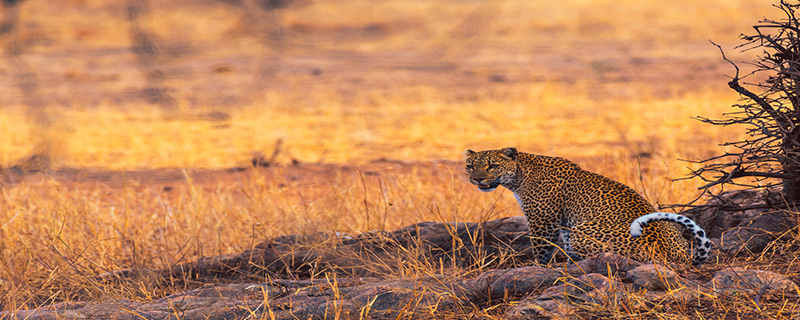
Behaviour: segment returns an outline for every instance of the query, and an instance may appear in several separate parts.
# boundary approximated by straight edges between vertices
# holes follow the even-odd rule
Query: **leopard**
[[[466,159],[465,168],[470,182],[481,191],[490,192],[502,185],[513,193],[527,220],[531,244],[534,249],[533,259],[542,264],[550,263],[560,252],[575,261],[603,252],[612,252],[640,261],[646,261],[658,258],[674,261],[689,262],[697,266],[703,264],[708,258],[713,245],[703,229],[690,218],[675,213],[659,212],[643,197],[630,187],[599,174],[584,170],[579,165],[563,158],[519,152],[514,146],[496,150],[474,151],[467,148],[464,152]],[[684,227],[691,235],[693,242],[683,236]]]

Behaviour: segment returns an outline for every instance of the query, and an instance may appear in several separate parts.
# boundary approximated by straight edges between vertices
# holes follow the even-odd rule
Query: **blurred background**
[[[101,167],[105,168],[228,167],[247,159],[253,152],[269,153],[281,147],[277,161],[356,163],[378,159],[458,160],[460,150],[515,146],[526,151],[580,158],[619,152],[648,155],[698,142],[720,142],[719,129],[704,131],[688,117],[720,115],[737,97],[727,90],[725,74],[733,71],[709,40],[719,43],[735,61],[749,60],[753,55],[734,50],[739,35],[764,16],[779,14],[768,2],[756,0],[663,1],[573,0],[569,1],[323,0],[113,0],[4,0],[0,34],[4,51],[0,64],[0,165],[8,167],[40,155],[32,166]],[[698,158],[719,151],[689,152],[682,158]]]

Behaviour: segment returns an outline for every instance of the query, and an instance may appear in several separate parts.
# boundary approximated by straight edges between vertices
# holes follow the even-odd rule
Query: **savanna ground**
[[[147,300],[188,289],[192,283],[164,287],[103,285],[94,276],[123,268],[163,268],[205,256],[239,252],[274,236],[323,232],[357,233],[370,230],[391,230],[421,221],[480,221],[521,214],[510,192],[480,193],[464,179],[461,151],[514,146],[527,152],[566,157],[586,168],[627,184],[658,205],[689,203],[700,195],[701,180],[671,180],[685,176],[698,165],[680,160],[708,158],[726,151],[716,144],[743,137],[742,129],[707,126],[690,118],[696,116],[718,117],[739,99],[725,84],[733,70],[707,40],[721,44],[733,61],[751,60],[755,53],[735,51],[739,35],[764,16],[780,15],[764,0],[647,1],[364,1],[358,0],[234,1],[164,1],[4,1],[0,75],[0,165],[5,168],[0,189],[0,308],[11,311],[61,301],[118,299]],[[737,305],[705,302],[686,314],[714,316],[720,307],[738,311]],[[442,273],[421,267],[404,269],[386,277]],[[261,153],[270,165],[251,167],[254,153]],[[454,274],[469,274],[478,270],[449,270]]]

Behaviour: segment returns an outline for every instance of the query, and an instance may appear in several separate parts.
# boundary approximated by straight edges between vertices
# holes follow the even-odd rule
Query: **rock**
[[[435,277],[424,277],[417,279],[400,279],[362,283],[350,279],[342,281],[284,281],[280,284],[243,284],[211,285],[146,303],[141,303],[124,300],[95,303],[89,303],[57,308],[49,308],[11,313],[0,313],[0,319],[13,318],[38,319],[202,319],[242,319],[251,316],[255,318],[292,319],[354,318],[386,318],[409,317],[434,307],[439,310],[446,311],[469,302],[472,297],[455,282]]]
[[[569,279],[566,283],[548,288],[539,295],[527,297],[509,309],[506,315],[509,319],[525,319],[536,316],[561,318],[573,315],[584,305],[607,305],[611,302],[619,301],[624,291],[619,289],[624,288],[623,284],[617,281],[596,273],[592,273],[576,278]]]
[[[672,270],[662,265],[650,264],[637,267],[626,272],[625,280],[632,283],[633,287],[636,289],[644,289],[654,291],[669,291],[674,290],[682,286],[686,281],[682,279]]]
[[[562,273],[538,265],[504,270],[490,270],[472,279],[464,280],[442,276],[429,276],[414,278],[380,280],[375,278],[335,278],[307,280],[274,280],[268,283],[211,285],[149,302],[142,303],[123,300],[94,303],[58,304],[36,310],[0,314],[0,318],[55,319],[140,319],[139,316],[149,319],[240,319],[248,316],[280,319],[365,318],[413,318],[430,315],[430,310],[445,312],[475,308],[475,304],[499,303],[508,298],[514,299],[534,292],[538,292],[554,284]]]
[[[784,275],[769,271],[753,270],[735,267],[716,272],[713,278],[708,284],[717,293],[729,295],[736,295],[745,294],[752,298],[759,297],[774,297],[782,299],[788,296],[797,297],[800,292],[798,286],[790,279]]]
[[[691,218],[705,229],[706,233],[709,238],[717,238],[721,236],[723,232],[746,223],[762,213],[775,210],[774,207],[783,202],[780,198],[781,189],[775,187],[764,190],[736,190],[724,192],[717,196],[710,199],[707,204],[696,207],[680,213]]]
[[[169,317],[169,313],[160,311],[148,310],[138,310],[143,304],[126,300],[120,300],[116,301],[100,302],[99,303],[79,305],[75,309],[69,308],[60,308],[53,310],[47,308],[19,311],[13,314],[5,313],[0,313],[0,319],[16,319],[14,318],[27,319],[45,320],[54,319],[118,319],[122,320],[133,319],[165,319]]]
[[[759,254],[774,240],[793,228],[796,224],[796,215],[782,208],[786,207],[785,201],[781,197],[781,188],[777,186],[762,190],[737,190],[724,192],[710,200],[707,204],[693,208],[681,213],[689,217],[702,226],[718,251],[730,256],[737,256]]]
[[[784,202],[780,197],[781,187],[773,187],[765,190],[737,190],[725,192],[713,198],[705,205],[690,209],[681,213],[691,218],[705,229],[708,238],[722,238],[720,250],[727,253],[735,253],[753,251],[760,251],[768,242],[795,225],[792,215],[780,210],[781,206],[785,207]],[[744,244],[745,250],[739,250]]]
[[[503,299],[507,297],[520,297],[532,292],[546,288],[555,284],[555,283],[562,274],[555,270],[538,266],[525,267],[510,269],[503,269],[493,270],[485,272],[476,278],[467,282],[471,286],[471,290],[476,294],[475,298],[480,301],[486,301],[490,302]]]
[[[757,254],[764,250],[768,244],[795,226],[795,214],[785,211],[771,211],[769,212],[762,212],[748,220],[743,222],[738,226],[724,232],[719,241],[717,249],[722,252],[728,253],[736,256],[744,254]]]
[[[307,287],[297,290],[292,294],[269,301],[270,315],[278,319],[323,319],[326,315],[330,318],[387,318],[410,317],[423,314],[431,307],[443,312],[469,304],[473,293],[465,289],[462,283],[439,277],[429,277],[413,279],[400,279],[380,281],[354,286],[340,286],[336,281],[324,285]],[[262,316],[268,311],[261,311]]]
[[[529,239],[526,219],[520,215],[479,223],[446,223],[422,222],[391,232],[366,233],[354,236],[338,237],[333,234],[321,234],[309,236],[283,236],[261,243],[253,249],[241,253],[201,258],[197,261],[178,265],[166,270],[123,270],[105,274],[104,280],[120,280],[145,274],[156,274],[163,279],[182,279],[187,278],[212,280],[222,278],[252,281],[268,275],[272,278],[307,278],[314,274],[333,272],[344,276],[355,277],[379,276],[391,273],[401,267],[404,261],[411,259],[439,267],[454,267],[474,265],[487,256],[506,256],[503,262],[513,265],[520,261],[529,261],[533,256]],[[417,256],[406,256],[413,251]],[[495,267],[504,267],[498,263]]]
[[[587,274],[596,273],[609,277],[624,273],[634,268],[641,266],[641,262],[613,253],[601,253],[577,262],[567,268],[567,272],[573,276],[578,276]]]

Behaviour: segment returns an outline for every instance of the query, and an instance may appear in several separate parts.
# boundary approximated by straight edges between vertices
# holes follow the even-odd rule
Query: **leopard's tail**
[[[696,246],[692,261],[692,265],[700,265],[705,262],[708,258],[709,253],[712,247],[712,243],[707,237],[705,231],[692,220],[689,218],[678,214],[659,212],[655,212],[637,218],[630,226],[630,233],[632,237],[638,237],[642,235],[644,227],[650,223],[657,221],[670,221],[680,224],[690,231],[694,237]]]

